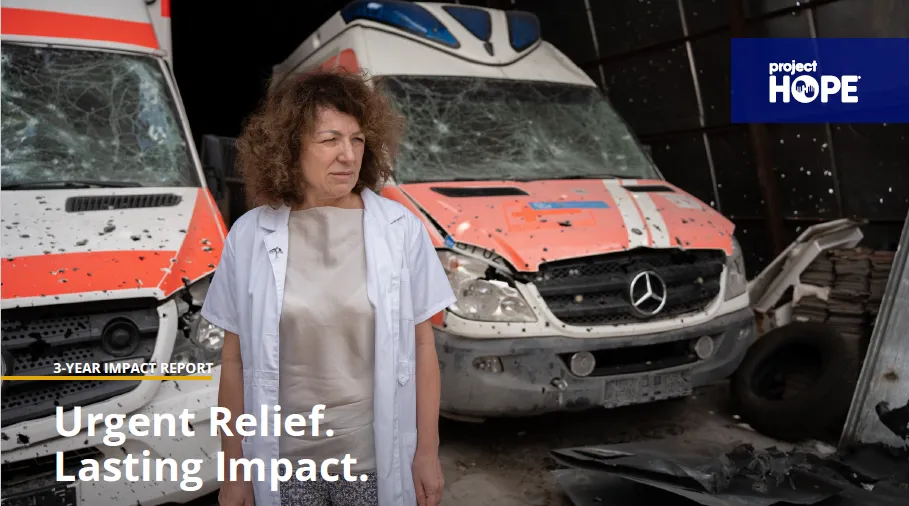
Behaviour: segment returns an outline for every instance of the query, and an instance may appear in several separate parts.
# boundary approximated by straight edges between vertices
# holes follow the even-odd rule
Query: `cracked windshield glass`
[[[460,77],[384,76],[384,86],[407,120],[407,130],[399,148],[396,164],[396,180],[401,183],[465,180],[585,178],[617,177],[626,178],[657,178],[657,172],[626,125],[596,88],[566,84]]]
[[[2,183],[4,187],[45,182],[84,181],[108,182],[131,186],[196,186],[189,148],[165,79],[157,62],[153,59],[106,52],[42,48],[10,44],[2,44]]]

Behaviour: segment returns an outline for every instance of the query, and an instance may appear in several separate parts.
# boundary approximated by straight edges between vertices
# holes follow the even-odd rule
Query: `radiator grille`
[[[544,263],[534,283],[552,313],[565,324],[576,326],[594,326],[638,322],[645,318],[634,311],[630,301],[629,286],[634,276],[643,271],[653,271],[666,283],[666,305],[655,315],[646,319],[651,320],[672,318],[702,310],[714,300],[720,292],[720,280],[725,261],[725,252],[710,250],[662,250],[640,249],[634,251]]]

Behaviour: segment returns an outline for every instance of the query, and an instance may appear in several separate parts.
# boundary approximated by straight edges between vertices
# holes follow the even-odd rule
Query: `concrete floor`
[[[714,441],[720,443],[751,443],[757,448],[773,446],[784,448],[789,446],[758,434],[736,419],[728,409],[728,396],[726,384],[700,389],[694,397],[645,405],[580,413],[551,415],[526,419],[488,421],[479,425],[444,420],[441,426],[442,441],[440,455],[447,483],[442,506],[459,506],[464,503],[473,506],[570,506],[570,502],[561,492],[550,472],[556,465],[549,455],[551,449],[591,444],[619,443],[679,436],[684,439]]]
[[[736,419],[728,407],[728,393],[726,383],[699,389],[693,397],[615,409],[548,415],[531,418],[489,420],[480,424],[442,420],[440,426],[441,439],[440,456],[446,480],[442,506],[572,506],[557,485],[550,471],[557,466],[549,455],[549,450],[581,445],[619,443],[680,436],[685,439],[733,444],[749,443],[758,448],[777,446],[784,450],[789,446],[758,434]],[[217,493],[193,502],[193,506],[217,505]]]

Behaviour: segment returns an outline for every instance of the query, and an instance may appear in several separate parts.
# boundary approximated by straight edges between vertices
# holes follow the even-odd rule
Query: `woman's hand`
[[[444,479],[441,464],[438,455],[437,449],[424,450],[418,447],[413,460],[412,470],[418,506],[438,506],[441,502],[444,485]]]
[[[218,499],[220,506],[254,506],[255,502],[254,499],[253,486],[251,482],[243,481],[233,481],[231,482],[224,482],[220,488]]]

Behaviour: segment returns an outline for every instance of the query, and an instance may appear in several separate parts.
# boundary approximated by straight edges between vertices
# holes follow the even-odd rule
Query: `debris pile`
[[[909,504],[909,453],[895,448],[867,445],[847,451],[819,454],[806,448],[786,452],[776,448],[757,449],[747,444],[725,446],[714,443],[679,440],[660,440],[624,444],[568,448],[552,451],[553,458],[563,467],[552,472],[574,506],[629,506],[648,503],[672,506],[709,505],[765,506],[790,504],[843,506],[892,506]]]
[[[895,252],[856,247],[830,250],[823,253],[804,271],[800,278],[800,282],[830,289],[826,300],[816,296],[803,297],[794,305],[793,320],[828,323],[844,336],[866,345],[870,337],[884,294]]]

